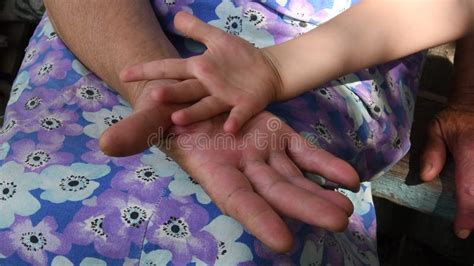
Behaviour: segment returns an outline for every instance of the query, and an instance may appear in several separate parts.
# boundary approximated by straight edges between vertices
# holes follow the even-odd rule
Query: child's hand
[[[155,100],[178,103],[197,102],[191,106],[173,113],[172,120],[176,125],[184,125],[207,119],[230,110],[229,116],[224,125],[224,130],[228,132],[237,132],[247,120],[264,109],[271,102],[278,99],[282,87],[278,71],[265,53],[244,40],[205,23],[185,12],[179,12],[175,18],[175,27],[187,36],[203,43],[207,46],[208,50],[202,55],[185,59],[173,59],[159,60],[125,69],[120,76],[126,82],[142,80],[165,79],[178,79],[183,81],[178,83],[156,89],[152,96]]]

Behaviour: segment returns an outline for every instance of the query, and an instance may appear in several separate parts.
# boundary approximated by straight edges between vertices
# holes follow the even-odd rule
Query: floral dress
[[[98,148],[98,138],[105,129],[127,116],[131,111],[130,105],[95,75],[85,68],[57,36],[46,14],[31,38],[23,63],[12,89],[3,126],[0,131],[0,265],[186,265],[292,265],[373,265],[377,264],[375,211],[372,201],[370,183],[364,182],[358,194],[340,189],[356,206],[348,228],[344,233],[334,233],[286,219],[296,239],[294,247],[289,253],[280,254],[273,252],[252,236],[235,220],[222,214],[196,181],[156,147],[139,154],[123,158],[107,157]],[[351,163],[364,181],[387,170],[409,150],[409,135],[413,114],[414,102],[423,56],[418,54],[400,60],[347,75],[286,102],[271,105],[268,110],[282,118],[295,130],[322,148]],[[170,39],[184,57],[203,53],[203,46],[178,35],[170,22],[178,11],[186,10],[210,24],[243,38],[258,47],[265,47],[287,41],[317,27],[353,5],[355,0],[154,0],[153,6]],[[307,175],[317,182],[325,182],[323,177]]]

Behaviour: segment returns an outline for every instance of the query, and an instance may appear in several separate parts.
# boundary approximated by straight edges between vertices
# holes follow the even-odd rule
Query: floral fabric
[[[294,249],[287,254],[275,254],[251,235],[236,221],[222,214],[195,180],[157,148],[151,148],[140,154],[124,158],[113,158],[104,155],[98,148],[98,138],[105,129],[127,116],[131,111],[130,106],[115,92],[82,65],[57,36],[46,14],[31,39],[21,68],[13,87],[0,137],[0,265],[182,265],[186,264],[207,265],[318,265],[323,264],[378,265],[375,236],[376,223],[369,182],[364,183],[357,194],[338,189],[353,201],[355,209],[348,229],[342,233],[334,233],[286,219],[296,239]],[[382,173],[400,159],[409,149],[409,134],[422,55],[414,55],[398,61],[345,76],[287,102],[271,105],[269,110],[283,119],[293,128],[321,147],[350,162],[364,180]],[[184,10],[192,13],[208,23],[247,40],[259,48],[287,41],[317,27],[354,4],[351,0],[274,0],[260,1],[238,0],[154,0],[153,6],[169,37],[184,57],[203,52],[203,46],[177,35],[171,23],[176,12]],[[312,175],[313,180],[324,183],[324,178]]]

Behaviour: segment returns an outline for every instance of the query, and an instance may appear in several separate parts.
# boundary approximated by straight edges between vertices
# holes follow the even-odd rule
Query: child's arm
[[[339,76],[373,65],[385,62],[440,44],[457,39],[466,33],[471,26],[474,1],[468,0],[366,0],[305,35],[282,44],[259,50],[238,38],[202,22],[186,13],[177,14],[175,20],[176,28],[188,36],[204,43],[209,48],[203,55],[187,59],[157,61],[128,69],[122,73],[122,79],[126,81],[145,79],[172,78],[187,80],[176,85],[160,89],[155,98],[174,102],[186,102],[200,101],[190,107],[173,113],[173,121],[177,124],[185,124],[209,118],[223,112],[232,110],[225,125],[226,131],[235,132],[252,116],[262,110],[272,101],[289,99]]]
[[[374,65],[390,61],[437,45],[456,40],[466,34],[472,26],[473,18],[474,0],[365,0],[338,16],[301,37],[275,46],[264,48],[276,67],[281,77],[284,89],[278,99],[287,99],[298,95],[314,87],[337,77]]]
[[[175,18],[175,27],[186,36],[203,43],[208,48],[204,54],[186,59],[176,59],[158,60],[126,69],[121,74],[122,81],[128,82],[141,80],[166,79],[172,77],[183,81],[173,85],[157,88],[152,96],[155,100],[176,103],[196,103],[186,108],[175,112],[171,118],[176,125],[185,125],[210,118],[224,112],[231,111],[224,127],[226,132],[237,132],[243,124],[253,116],[261,111],[271,102],[276,100],[277,91],[281,90],[281,83],[276,70],[263,52],[244,40],[205,23],[185,12],[179,12]]]

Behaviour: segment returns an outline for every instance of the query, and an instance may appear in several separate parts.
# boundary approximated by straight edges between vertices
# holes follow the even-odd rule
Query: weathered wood
[[[421,90],[418,95],[411,137],[412,147],[409,154],[407,155],[386,174],[378,178],[373,180],[373,195],[379,197],[387,199],[397,204],[426,213],[442,217],[450,220],[454,219],[456,207],[455,201],[454,170],[454,165],[450,160],[438,178],[431,182],[427,183],[423,183],[419,177],[419,157],[426,140],[426,131],[434,115],[444,107],[446,102],[446,87],[425,91]],[[424,85],[430,88],[436,87],[437,84],[433,84],[431,79],[427,79]]]
[[[410,182],[410,180],[417,179],[417,175],[410,177],[409,169],[410,155],[407,155],[403,160],[398,163],[392,170],[385,175],[375,179],[372,183],[372,191],[373,195],[379,197],[387,199],[397,204],[426,213],[439,216],[453,221],[456,208],[455,199],[455,192],[453,178],[453,168],[452,163],[448,164],[440,175],[440,177],[429,183]]]

